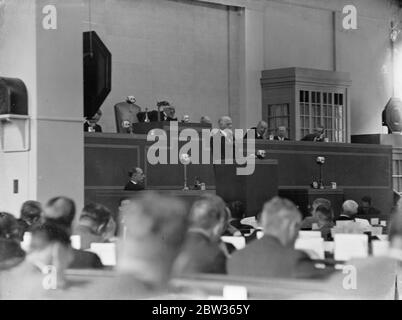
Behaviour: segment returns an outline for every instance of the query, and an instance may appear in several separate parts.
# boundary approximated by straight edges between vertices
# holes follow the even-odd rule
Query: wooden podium
[[[265,202],[278,195],[278,160],[260,160],[256,159],[255,170],[253,174],[248,176],[244,176],[238,175],[236,170],[239,166],[235,164],[231,165],[224,164],[220,165],[214,165],[216,189],[216,193],[228,203],[235,201],[241,201],[245,204],[247,216],[253,216],[260,212]]]

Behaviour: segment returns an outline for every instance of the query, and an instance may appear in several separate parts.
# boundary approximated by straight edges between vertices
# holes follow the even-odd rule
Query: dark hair
[[[23,204],[20,211],[20,218],[23,220],[31,223],[39,219],[41,215],[42,211],[42,206],[40,202],[34,201],[27,201],[23,203]]]
[[[332,221],[333,217],[333,215],[332,210],[325,205],[319,205],[316,210],[316,213],[320,215],[327,221]]]
[[[362,202],[366,202],[370,204],[371,206],[372,200],[370,196],[365,196],[361,198]]]
[[[65,209],[61,216],[59,217],[45,217],[45,220],[62,226],[65,227],[70,228],[74,220],[76,211],[76,207],[74,202],[72,199],[65,197],[56,197],[51,199],[50,199],[47,204],[48,207],[51,207],[55,205],[58,201],[62,201],[66,204]]]
[[[58,242],[64,245],[69,246],[71,242],[70,241],[70,236],[66,230],[64,228],[57,224],[48,221],[44,221],[46,222],[39,223],[33,226],[31,230],[32,234],[32,236],[39,235],[44,235],[49,242]]]
[[[238,219],[240,220],[244,218],[245,212],[245,206],[243,202],[239,201],[234,201],[230,203],[229,203],[228,207],[230,211],[232,219]]]
[[[89,219],[93,221],[98,225],[100,225],[104,224],[108,222],[112,216],[112,214],[110,210],[106,207],[100,204],[95,203],[91,203],[86,205],[83,209],[81,214],[80,219]]]
[[[5,239],[18,239],[20,235],[18,220],[12,215],[8,213],[2,212],[0,212],[0,238]]]

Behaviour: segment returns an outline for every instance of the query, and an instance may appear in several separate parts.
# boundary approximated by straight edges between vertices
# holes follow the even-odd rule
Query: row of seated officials
[[[89,204],[83,209],[77,226],[73,227],[76,209],[73,201],[65,197],[52,198],[43,208],[40,203],[29,201],[23,205],[19,221],[8,213],[0,213],[0,299],[138,299],[154,297],[169,297],[169,280],[174,276],[193,274],[227,274],[235,276],[270,279],[276,278],[329,279],[335,270],[319,269],[306,253],[293,249],[301,225],[314,224],[326,234],[327,218],[332,217],[332,209],[329,200],[321,199],[314,203],[312,217],[303,221],[297,206],[287,199],[276,197],[265,204],[258,219],[264,236],[258,240],[252,227],[240,223],[245,214],[241,203],[235,202],[228,206],[219,196],[205,195],[195,202],[189,213],[181,200],[148,192],[137,199],[127,198],[121,199],[118,213],[114,214],[101,204]],[[118,256],[115,276],[107,278],[92,278],[79,282],[70,282],[65,270],[74,268],[85,269],[102,268],[102,263],[96,254],[86,251],[92,243],[99,243],[116,241]],[[389,231],[389,238],[394,251],[402,252],[402,215],[398,208],[393,216]],[[239,234],[250,234],[245,249],[239,251],[221,241],[221,236]],[[49,272],[48,266],[55,266],[57,278],[57,290],[44,290],[43,279]],[[341,217],[352,219],[357,209],[354,202],[346,201]],[[80,235],[82,251],[71,249],[70,235]],[[21,242],[26,232],[32,235],[30,248],[25,251],[21,249]]]
[[[144,112],[140,112],[142,108],[136,105],[136,100],[134,96],[127,97],[125,102],[118,103],[115,107],[117,113],[119,114],[118,119],[118,132],[132,133],[132,125],[137,122],[152,121],[157,121],[157,117],[158,111]],[[276,135],[269,134],[268,126],[267,122],[262,120],[258,122],[256,127],[251,128],[254,132],[253,138],[259,140],[266,140],[289,141],[289,139],[286,126],[279,126]],[[84,124],[84,132],[103,132],[102,127],[98,124],[102,116],[102,111],[99,109],[94,116],[87,118]],[[178,121],[178,120],[175,114],[175,108],[166,101],[158,102],[158,107],[162,108],[159,118],[163,121]],[[322,126],[318,126],[314,132],[305,136],[301,141],[309,141],[322,142],[326,141],[326,129]],[[232,119],[228,116],[224,116],[217,120],[219,128],[223,134],[223,130],[232,130]],[[212,120],[207,116],[202,116],[199,123],[206,125],[212,125]],[[188,123],[191,121],[189,115],[184,115],[181,122]],[[251,138],[249,131],[244,138]]]

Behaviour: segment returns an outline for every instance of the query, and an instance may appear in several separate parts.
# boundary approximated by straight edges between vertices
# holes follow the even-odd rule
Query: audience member
[[[372,201],[371,197],[367,196],[365,196],[361,199],[361,203],[358,209],[358,214],[361,215],[374,216],[378,216],[382,213],[379,210],[372,206]]]
[[[323,272],[316,269],[313,262],[306,253],[294,249],[294,245],[299,231],[299,225],[301,221],[301,214],[293,203],[288,200],[276,197],[264,205],[261,218],[261,222],[264,232],[264,236],[262,239],[253,241],[244,249],[233,254],[232,258],[228,262],[228,272],[232,275],[247,277],[280,278],[313,278],[323,275]]]
[[[228,208],[230,212],[230,216],[229,223],[231,227],[235,228],[235,231],[239,231],[242,235],[249,234],[253,229],[253,227],[249,225],[243,224],[240,222],[245,218],[246,210],[244,203],[240,201],[234,201],[234,202],[229,203]]]
[[[21,240],[22,240],[25,232],[30,231],[30,229],[34,224],[40,220],[42,213],[42,206],[39,202],[35,201],[27,201],[23,203],[23,204],[20,211],[20,218],[18,221],[19,224],[21,229]]]
[[[128,174],[130,179],[126,185],[125,188],[126,191],[140,191],[145,189],[145,176],[142,169],[138,167],[134,167],[136,168],[131,169]]]
[[[109,209],[102,205],[98,204],[91,203],[84,207],[80,217],[78,226],[74,229],[74,235],[79,235],[81,240],[81,249],[85,250],[90,248],[92,243],[100,243],[107,242],[115,236],[116,224],[113,218],[112,214]]]
[[[335,225],[333,221],[333,213],[331,209],[324,205],[321,205],[317,207],[315,211],[315,215],[317,219],[317,231],[321,231],[322,236],[325,241],[329,241],[331,237],[331,230],[334,226]]]
[[[9,213],[0,212],[0,271],[13,267],[18,264],[24,259],[25,255],[24,251],[20,248],[20,233],[17,219]]]
[[[74,201],[68,198],[64,197],[57,197],[50,200],[47,204],[44,211],[44,221],[55,225],[66,232],[66,234],[70,237],[72,233],[72,225],[75,217],[76,207]],[[97,255],[91,252],[81,250],[77,250],[73,249],[73,260],[69,266],[69,268],[76,269],[98,269],[103,267],[102,263]]]
[[[318,198],[313,201],[313,202],[311,206],[311,216],[308,216],[304,218],[301,224],[300,229],[303,230],[310,230],[312,229],[314,224],[317,224],[318,220],[316,216],[316,209],[320,206],[324,206],[328,208],[328,209],[332,211],[331,203],[329,200],[322,198]]]
[[[187,216],[184,203],[177,199],[156,194],[149,194],[130,202],[122,208],[125,222],[127,227],[126,238],[118,243],[118,263],[115,276],[107,278],[93,278],[89,280],[85,287],[79,288],[71,294],[71,299],[120,300],[145,299],[159,297],[167,294],[169,281],[170,281],[173,264],[182,247],[187,227]],[[70,292],[65,292],[63,298],[68,300]]]
[[[186,241],[182,252],[178,259],[176,267],[179,274],[186,273],[195,273],[222,274],[226,273],[226,257],[225,253],[222,249],[221,243],[221,239],[227,220],[227,215],[226,206],[223,200],[217,196],[208,196],[194,203],[190,212],[190,228],[188,232]]]
[[[46,205],[44,209],[43,216],[44,220],[55,224],[65,229],[69,235],[71,233],[71,227],[74,220],[76,211],[76,207],[74,201],[66,197],[56,197],[49,200]]]
[[[344,202],[342,206],[342,212],[338,218],[335,220],[340,221],[354,221],[356,216],[358,212],[358,205],[355,201],[351,200],[348,200]]]
[[[100,120],[102,116],[102,111],[99,109],[92,118],[87,118],[84,124],[84,132],[102,132],[102,128],[98,123]]]
[[[284,126],[279,126],[277,130],[277,134],[278,135],[274,136],[274,140],[281,141],[287,141],[291,140],[287,137],[287,128]]]

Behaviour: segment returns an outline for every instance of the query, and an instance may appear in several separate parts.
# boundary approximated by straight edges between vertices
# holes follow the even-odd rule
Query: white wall
[[[136,95],[139,106],[153,110],[158,100],[165,99],[176,105],[178,115],[189,114],[196,123],[202,115],[209,115],[213,120],[229,112],[229,51],[230,41],[228,13],[225,7],[186,1],[152,0],[92,0],[92,11],[93,29],[98,33],[113,55],[112,72],[112,91],[102,107],[104,117],[101,123],[105,131],[115,132],[115,127],[113,106],[131,94]]]

